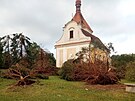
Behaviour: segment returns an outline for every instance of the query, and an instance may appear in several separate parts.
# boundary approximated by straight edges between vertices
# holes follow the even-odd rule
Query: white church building
[[[65,24],[63,32],[63,34],[60,39],[56,42],[55,46],[56,50],[56,66],[58,67],[62,67],[62,64],[69,59],[77,58],[76,57],[76,53],[80,51],[83,47],[88,47],[92,40],[97,40],[102,43],[99,38],[95,36],[92,34],[93,32],[92,30],[82,15],[81,10],[81,0],[76,0],[76,5],[75,3],[76,8],[76,12],[73,18],[66,24]]]

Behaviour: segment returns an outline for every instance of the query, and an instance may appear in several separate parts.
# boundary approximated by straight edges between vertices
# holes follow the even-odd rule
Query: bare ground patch
[[[86,85],[87,90],[88,89],[92,89],[103,90],[120,90],[125,89],[126,86],[123,84],[115,84],[111,85]]]

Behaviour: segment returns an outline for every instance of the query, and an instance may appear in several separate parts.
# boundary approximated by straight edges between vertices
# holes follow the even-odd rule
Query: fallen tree
[[[10,68],[4,73],[4,77],[7,78],[13,79],[17,80],[17,84],[16,82],[15,86],[19,86],[30,85],[36,82],[34,81],[36,80],[30,79],[34,76],[31,70],[27,68],[23,67],[22,67],[18,64],[15,65]]]
[[[60,75],[62,79],[65,79],[71,81],[84,81],[88,83],[89,84],[102,84],[100,85],[114,84],[118,83],[119,80],[116,73],[114,68],[110,67],[108,69],[108,66],[106,64],[101,61],[97,61],[93,63],[84,63],[86,62],[77,63],[73,60],[69,60],[65,62],[62,67],[60,71],[59,72]]]
[[[20,70],[14,69],[8,69],[7,73],[9,77],[17,80],[17,84],[16,82],[15,86],[19,86],[28,85],[35,83],[35,81],[34,80],[30,80],[30,76],[31,78],[30,74],[24,75],[23,74]]]
[[[57,69],[55,66],[55,59],[52,54],[47,51],[44,51],[37,43],[29,41],[31,39],[21,33],[17,34],[16,32],[16,34],[8,35],[1,38],[0,39],[0,54],[1,58],[0,63],[2,66],[2,68],[6,68],[8,69],[6,72],[2,73],[1,74],[2,77],[10,79],[16,79],[17,81],[16,86],[27,85],[29,85],[35,82],[35,79],[36,78],[44,79],[48,79],[49,77],[49,75],[53,75],[56,74],[57,70]],[[30,79],[33,78],[34,78],[34,79]]]

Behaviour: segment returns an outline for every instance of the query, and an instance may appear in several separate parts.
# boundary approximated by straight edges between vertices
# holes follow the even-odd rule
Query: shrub
[[[69,80],[69,81],[73,80],[72,74],[74,67],[73,60],[70,60],[66,61],[63,65],[61,69],[60,69],[58,74],[60,75],[62,79]]]
[[[36,77],[40,79],[49,79],[49,76],[48,76],[44,74],[37,74]]]
[[[126,74],[125,78],[130,81],[135,81],[135,61],[133,62],[131,62],[127,64],[126,69]]]

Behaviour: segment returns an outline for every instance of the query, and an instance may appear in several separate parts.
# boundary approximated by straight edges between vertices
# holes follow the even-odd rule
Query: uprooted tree
[[[35,81],[30,79],[33,75],[30,69],[25,67],[23,67],[19,64],[21,63],[17,64],[8,69],[5,74],[6,77],[17,80],[17,84],[16,82],[15,86],[27,85],[31,85],[29,84],[35,83]]]
[[[54,66],[55,62],[55,60],[53,57],[53,55],[50,56],[51,53],[44,51],[37,43],[29,41],[31,39],[25,36],[22,33],[18,34],[14,34],[5,36],[1,38],[0,39],[0,57],[1,55],[0,63],[2,68],[8,68],[8,69],[4,74],[3,72],[3,77],[8,78],[16,79],[17,80],[17,84],[15,84],[19,86],[22,85],[27,85],[31,84],[35,82],[36,81],[30,78],[48,78],[49,75],[46,75],[46,73],[47,69],[45,68],[51,68],[52,71],[55,68],[56,69]],[[41,74],[39,73],[42,72],[44,72]],[[54,62],[54,63],[52,62],[53,60]],[[39,71],[36,70],[40,70],[40,72]],[[52,68],[51,67],[54,67],[54,68]],[[56,72],[55,70],[54,72]]]
[[[76,61],[74,60],[69,60],[65,62],[62,67],[60,71],[59,72],[60,75],[62,79],[65,79],[71,81],[84,81],[88,83],[89,84],[99,84],[103,85],[110,84],[116,84],[119,80],[114,69],[112,68],[106,69],[107,67],[107,65],[101,61],[97,61],[94,63],[89,63],[83,62],[80,64],[81,63],[76,63]]]
[[[78,58],[76,59],[66,61],[63,65],[59,73],[61,77],[62,78],[67,80],[80,81],[85,81],[90,84],[100,84],[104,85],[109,84],[114,84],[118,83],[119,80],[115,71],[114,67],[112,67],[109,63],[109,59],[107,51],[109,52],[110,50],[108,49],[112,48],[112,43],[111,46],[107,48],[107,47],[102,46],[83,48],[82,51],[81,51],[77,53]],[[106,51],[101,51],[98,55],[104,54],[102,55],[104,55],[106,59],[104,61],[102,57],[99,58],[96,53],[96,50],[100,50],[98,49],[105,48],[108,50]],[[103,53],[104,52],[106,53]]]

